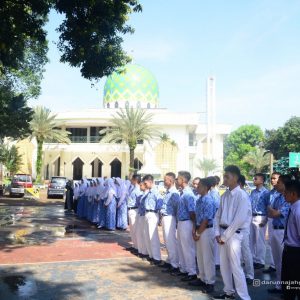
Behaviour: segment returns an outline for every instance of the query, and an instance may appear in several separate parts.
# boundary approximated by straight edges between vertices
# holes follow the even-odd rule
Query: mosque
[[[63,128],[70,132],[71,144],[49,143],[44,144],[44,156],[43,173],[44,179],[48,179],[52,176],[64,176],[78,180],[84,176],[89,177],[120,177],[124,178],[128,175],[129,159],[129,150],[126,144],[110,144],[101,142],[102,136],[98,133],[101,129],[111,126],[111,121],[117,110],[124,107],[143,108],[153,114],[152,123],[159,129],[163,136],[162,138],[148,142],[140,141],[135,151],[135,167],[142,174],[148,173],[155,174],[157,178],[161,178],[163,174],[169,171],[189,170],[194,177],[204,175],[199,168],[199,161],[205,159],[214,159],[218,167],[213,174],[221,174],[223,166],[223,139],[230,131],[230,125],[216,123],[215,78],[209,77],[207,81],[207,90],[206,101],[199,102],[199,112],[174,112],[164,108],[160,108],[159,101],[159,87],[156,78],[148,69],[136,64],[128,64],[123,72],[115,72],[107,78],[104,88],[103,109],[90,109],[74,111],[61,112],[57,114],[57,120],[61,123]]]

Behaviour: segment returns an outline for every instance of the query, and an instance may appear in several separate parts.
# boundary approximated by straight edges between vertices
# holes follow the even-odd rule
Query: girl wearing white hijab
[[[99,195],[100,201],[98,209],[98,228],[100,229],[104,229],[106,224],[106,207],[104,204],[106,198],[108,193],[108,188],[107,179],[103,180],[103,182],[101,186],[100,185]]]
[[[85,193],[87,186],[87,179],[85,178],[84,177],[81,181],[81,183],[79,189],[79,199],[77,209],[77,213],[78,217],[83,218],[84,216],[84,211],[85,197]]]
[[[87,220],[92,221],[92,212],[94,199],[95,193],[95,182],[91,180],[90,185],[88,192],[88,198],[87,215]]]
[[[74,203],[73,205],[74,213],[77,214],[77,208],[79,197],[79,183],[75,183],[74,186]]]
[[[107,187],[108,185],[107,193],[106,195],[104,204],[106,208],[106,229],[110,231],[114,231],[116,228],[116,198],[117,194],[116,187],[112,178],[111,178],[107,180]]]
[[[128,214],[127,209],[128,187],[125,181],[119,178],[115,178],[118,184],[117,203],[117,229],[124,230],[126,230],[128,226]]]
[[[97,178],[96,180],[96,184],[94,198],[94,202],[92,210],[92,223],[94,224],[98,224],[99,220],[99,216],[98,211],[100,203],[100,194],[101,178]]]

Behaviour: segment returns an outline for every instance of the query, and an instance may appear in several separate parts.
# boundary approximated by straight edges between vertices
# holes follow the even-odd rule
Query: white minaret
[[[216,130],[216,106],[215,85],[215,78],[211,75],[207,80],[206,111],[207,116],[206,120],[207,124],[207,157],[210,158],[215,158],[215,154]]]

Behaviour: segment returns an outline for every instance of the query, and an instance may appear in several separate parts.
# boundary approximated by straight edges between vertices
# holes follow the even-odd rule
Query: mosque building
[[[142,141],[137,145],[135,152],[135,167],[142,174],[150,173],[160,177],[167,172],[172,171],[176,173],[180,170],[189,170],[194,177],[204,175],[199,168],[199,160],[206,159],[214,159],[219,167],[213,174],[221,173],[223,166],[223,139],[230,131],[230,125],[216,124],[215,81],[213,77],[208,78],[206,99],[205,103],[199,103],[199,112],[174,112],[165,108],[160,108],[159,101],[159,91],[158,82],[150,71],[140,65],[128,64],[123,72],[115,72],[107,78],[104,88],[103,109],[91,109],[62,112],[58,113],[56,119],[61,122],[63,128],[70,132],[71,144],[49,143],[44,143],[43,175],[44,179],[48,179],[52,176],[64,176],[78,180],[84,176],[89,177],[120,177],[124,178],[128,175],[129,159],[129,150],[126,144],[101,143],[100,130],[112,125],[111,121],[118,109],[127,107],[142,108],[153,114],[152,122],[160,131],[164,137],[147,143]]]

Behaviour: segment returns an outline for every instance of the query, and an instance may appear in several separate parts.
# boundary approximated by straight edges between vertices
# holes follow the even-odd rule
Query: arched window
[[[119,106],[118,102],[115,102],[115,108],[118,108]]]
[[[121,177],[121,170],[122,166],[121,161],[116,158],[110,163],[111,167],[111,177]]]
[[[149,109],[151,107],[149,102],[148,104],[147,102],[147,108]]]
[[[73,164],[73,178],[74,180],[78,180],[82,179],[83,172],[83,168],[84,162],[78,157],[77,156],[76,160],[74,160],[72,164]]]

